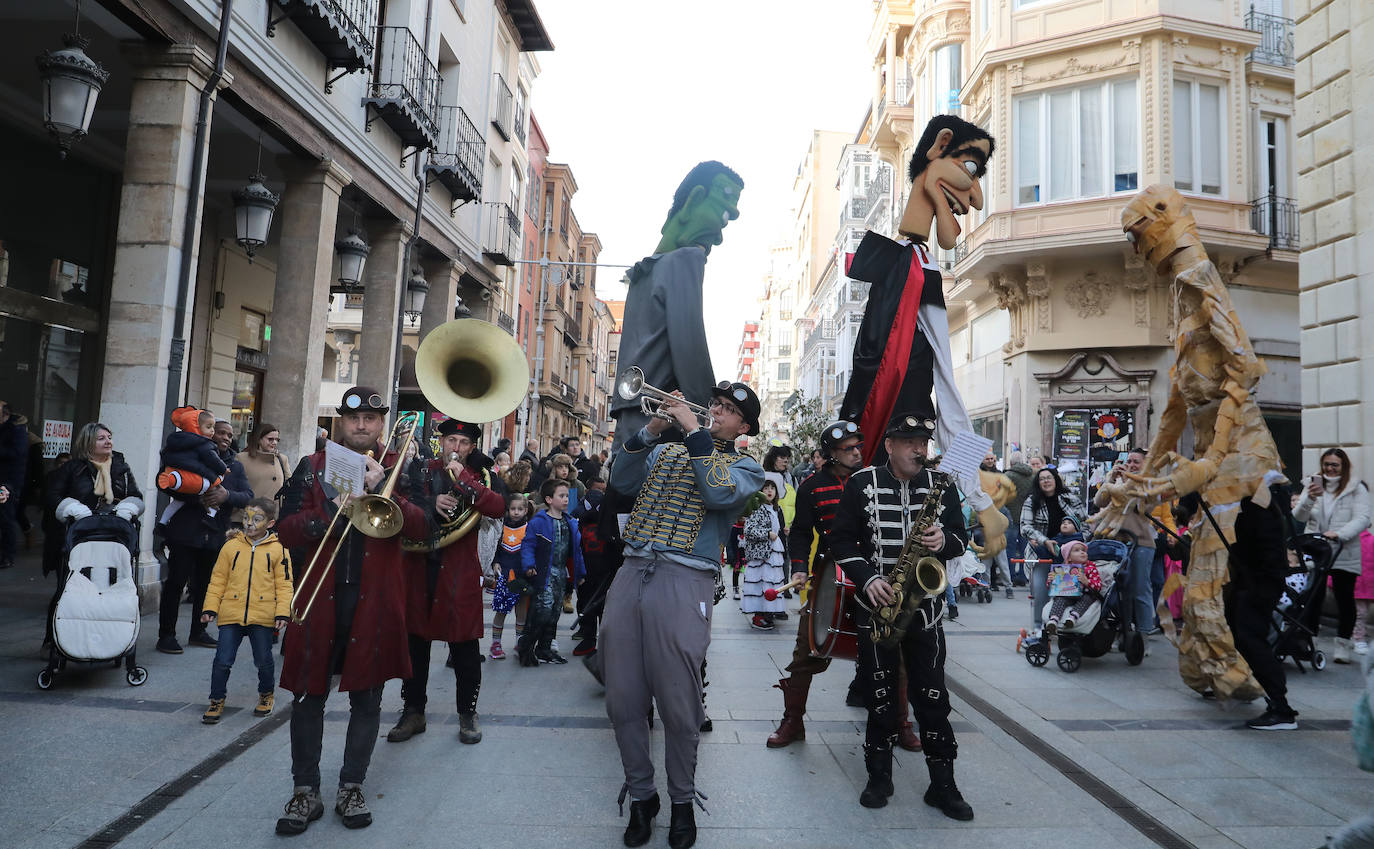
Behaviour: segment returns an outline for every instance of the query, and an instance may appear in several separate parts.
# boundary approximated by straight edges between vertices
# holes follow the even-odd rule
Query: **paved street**
[[[962,605],[960,619],[947,628],[962,790],[977,812],[973,823],[955,823],[920,802],[927,778],[921,758],[898,751],[893,804],[878,812],[862,809],[861,711],[842,704],[852,667],[839,663],[813,687],[806,742],[775,751],[762,744],[782,708],[774,683],[789,653],[793,631],[753,632],[727,599],[717,606],[709,673],[709,706],[716,730],[703,738],[698,776],[711,815],[698,814],[701,847],[789,846],[1075,847],[1079,846],[1292,849],[1318,846],[1334,827],[1372,805],[1374,778],[1356,769],[1349,745],[1349,714],[1359,683],[1355,666],[1289,678],[1301,731],[1257,733],[1239,727],[1258,707],[1206,703],[1181,685],[1167,644],[1133,670],[1118,653],[1086,662],[1077,674],[1031,667],[1014,650],[1014,635],[1029,611],[1023,590],[1015,601]],[[249,714],[255,679],[246,645],[230,682],[228,715],[218,727],[201,725],[212,651],[190,648],[179,658],[152,652],[156,617],[145,617],[139,657],[150,677],[141,689],[127,686],[122,672],[107,668],[71,672],[47,693],[35,688],[43,607],[52,584],[40,580],[32,557],[0,575],[0,788],[1,847],[283,846],[272,827],[290,791],[287,708],[262,721]],[[479,746],[458,745],[456,716],[436,709],[453,703],[453,683],[435,653],[428,732],[403,745],[379,741],[366,787],[376,820],[371,829],[347,832],[330,811],[296,845],[451,847],[594,847],[619,845],[625,821],[616,816],[620,771],[599,688],[578,664],[522,670],[513,661],[485,662],[481,709],[485,738]],[[323,765],[326,785],[339,765],[347,701],[336,695],[328,717]],[[383,733],[400,707],[398,682],[386,690]],[[665,845],[667,813],[660,815],[654,845]]]

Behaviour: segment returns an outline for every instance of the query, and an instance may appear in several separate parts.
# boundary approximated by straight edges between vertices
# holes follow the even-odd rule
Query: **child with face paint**
[[[507,511],[503,521],[502,533],[496,553],[496,583],[492,600],[493,620],[492,624],[490,656],[497,660],[507,658],[501,643],[506,616],[514,609],[516,620],[515,630],[517,640],[523,635],[530,596],[511,589],[509,584],[522,576],[521,551],[527,525],[533,511],[529,497],[522,493],[513,493],[507,497]]]
[[[218,619],[218,644],[212,666],[210,703],[201,720],[208,725],[219,722],[223,714],[229,675],[242,639],[248,637],[258,673],[258,699],[253,714],[259,717],[270,715],[274,705],[275,671],[272,650],[273,631],[284,627],[290,621],[293,592],[289,555],[272,531],[277,514],[276,501],[265,498],[253,498],[243,510],[243,529],[232,533],[220,551],[207,592],[201,620],[205,624]]]

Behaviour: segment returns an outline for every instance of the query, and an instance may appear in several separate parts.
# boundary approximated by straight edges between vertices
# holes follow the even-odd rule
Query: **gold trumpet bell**
[[[476,319],[458,319],[446,323],[430,332],[423,340],[416,354],[415,372],[418,385],[427,400],[434,408],[455,419],[479,424],[501,419],[519,406],[528,392],[530,376],[525,352],[512,337],[493,324]]]

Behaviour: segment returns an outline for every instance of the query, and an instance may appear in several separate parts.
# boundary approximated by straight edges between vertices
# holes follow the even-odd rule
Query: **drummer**
[[[862,464],[863,436],[855,422],[840,420],[827,426],[820,437],[824,464],[797,488],[796,511],[789,535],[792,568],[791,581],[797,583],[808,581],[814,559],[827,553],[830,527],[846,481]],[[812,677],[825,671],[831,662],[828,656],[812,656],[810,634],[812,625],[811,604],[804,605],[799,615],[797,635],[791,663],[785,669],[791,676],[780,680],[776,687],[782,690],[784,698],[784,715],[776,731],[768,737],[766,745],[771,748],[781,748],[806,737],[803,719]],[[856,671],[846,701],[853,706],[864,706],[863,690]],[[906,733],[914,740],[916,736],[907,725]]]

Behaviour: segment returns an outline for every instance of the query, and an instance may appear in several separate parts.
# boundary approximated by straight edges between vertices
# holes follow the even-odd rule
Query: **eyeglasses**
[[[720,410],[728,414],[742,418],[742,412],[732,404],[719,398],[714,398],[709,406],[709,409]]]

